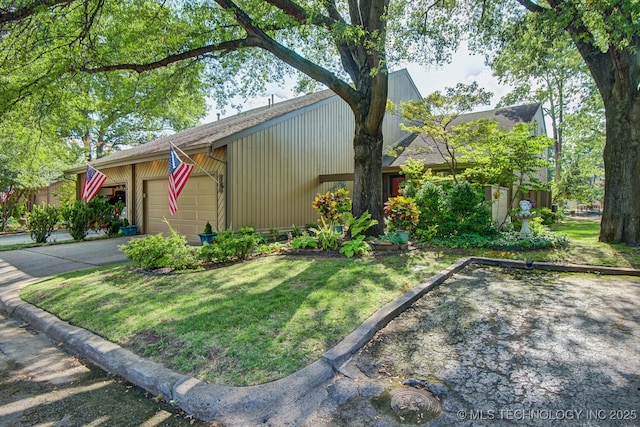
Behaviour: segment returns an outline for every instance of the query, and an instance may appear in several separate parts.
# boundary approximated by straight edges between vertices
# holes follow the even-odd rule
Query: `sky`
[[[421,65],[408,63],[404,66],[408,71],[421,94],[425,96],[435,91],[442,90],[447,87],[452,87],[459,83],[471,84],[475,80],[480,87],[494,94],[490,106],[482,106],[477,110],[484,110],[493,108],[501,98],[509,92],[510,88],[499,83],[488,66],[484,65],[484,57],[480,55],[472,55],[463,44],[453,56],[451,63],[441,66],[432,66],[428,68]],[[284,88],[273,84],[265,95],[253,98],[244,101],[235,98],[234,103],[243,105],[243,111],[267,105],[272,94],[277,102],[297,96],[292,92],[293,82]],[[233,115],[238,111],[228,106],[224,112],[213,108],[202,122],[206,123],[217,120],[217,113],[220,112],[222,117]]]

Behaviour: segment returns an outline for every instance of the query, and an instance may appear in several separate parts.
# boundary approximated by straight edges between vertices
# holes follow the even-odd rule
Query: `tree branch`
[[[268,51],[286,63],[319,82],[324,84],[328,87],[349,104],[352,109],[356,112],[359,97],[358,92],[349,85],[324,68],[304,58],[292,50],[277,42],[262,30],[255,25],[250,17],[231,0],[215,0],[223,8],[233,12],[236,20],[245,30],[249,35],[254,37],[259,40],[256,46]],[[292,2],[285,0],[286,4]],[[269,1],[281,1],[279,0],[266,0]]]
[[[255,37],[250,36],[244,39],[230,41],[221,43],[217,45],[209,45],[168,56],[160,60],[144,64],[136,64],[132,63],[126,64],[118,64],[102,66],[93,68],[89,67],[82,67],[80,70],[91,74],[103,72],[108,72],[120,70],[129,70],[141,73],[164,67],[183,60],[196,58],[214,52],[223,52],[223,54],[243,48],[260,46],[260,41]]]
[[[8,7],[1,8],[7,11],[0,12],[0,24],[4,24],[14,22],[19,22],[36,13],[39,8],[44,7],[52,7],[60,5],[66,6],[77,0],[35,0],[29,5],[18,8]]]
[[[543,7],[531,0],[517,0],[520,4],[530,11],[532,12],[539,13],[545,12],[547,9]]]

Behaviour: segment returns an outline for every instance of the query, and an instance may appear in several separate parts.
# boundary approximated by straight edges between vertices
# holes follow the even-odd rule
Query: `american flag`
[[[172,147],[170,147],[169,164],[169,206],[170,214],[173,216],[177,210],[177,199],[185,185],[195,165],[184,164],[177,156]]]
[[[14,192],[14,190],[6,190],[1,192],[0,193],[0,202],[5,203],[11,196]]]
[[[82,193],[82,198],[86,199],[87,202],[93,199],[107,178],[107,176],[103,174],[91,166],[87,165],[85,180]]]

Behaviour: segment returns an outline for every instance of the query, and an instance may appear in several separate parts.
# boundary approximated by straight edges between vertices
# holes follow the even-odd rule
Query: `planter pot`
[[[213,232],[215,233],[199,233],[199,234],[201,245],[203,245],[206,243],[210,243],[214,240],[217,235],[217,233]]]
[[[409,237],[409,231],[403,230],[397,230],[396,233],[401,244],[405,244],[408,243]]]
[[[120,232],[122,232],[125,236],[129,236],[136,235],[137,233],[137,225],[131,225],[127,226],[124,226],[120,227]]]
[[[337,233],[342,234],[343,232],[343,226],[341,225],[333,225],[332,228],[333,231]]]

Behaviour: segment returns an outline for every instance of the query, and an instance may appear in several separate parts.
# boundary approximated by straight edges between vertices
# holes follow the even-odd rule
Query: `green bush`
[[[60,211],[54,206],[47,206],[44,205],[40,206],[35,206],[29,218],[29,222],[30,237],[37,243],[45,243],[53,231],[60,218]]]
[[[118,246],[133,264],[144,269],[170,268],[176,270],[183,270],[193,268],[198,265],[197,250],[189,245],[185,237],[178,234],[176,230],[169,225],[171,236],[165,238],[161,233],[140,238],[131,239],[128,243]]]
[[[207,262],[217,262],[221,263],[228,262],[235,259],[246,259],[255,249],[260,240],[260,236],[256,235],[252,227],[245,227],[240,230],[238,234],[234,234],[232,230],[226,230],[218,233],[215,240],[210,244],[206,244],[201,247],[199,253],[200,258]]]
[[[496,235],[497,230],[492,221],[490,209],[484,202],[484,194],[476,190],[471,184],[464,182],[453,185],[440,186],[427,181],[421,188],[414,191],[414,196],[421,213],[415,233],[421,240],[430,240],[434,238],[440,238],[464,235],[477,235],[491,237]]]
[[[554,224],[560,217],[560,213],[554,212],[548,208],[540,208],[536,209],[533,209],[532,212],[537,213],[542,219],[542,224],[548,226]]]
[[[109,236],[112,229],[112,223],[117,216],[114,210],[114,206],[110,205],[106,200],[94,199],[87,203],[81,200],[77,200],[72,204],[67,205],[62,208],[61,214],[63,219],[67,225],[67,229],[73,239],[77,241],[82,240],[85,238],[89,230],[99,230],[103,229]]]

